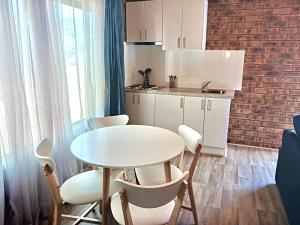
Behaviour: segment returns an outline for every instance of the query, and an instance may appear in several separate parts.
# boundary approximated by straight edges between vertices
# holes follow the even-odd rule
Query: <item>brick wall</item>
[[[266,147],[277,148],[281,145],[281,138],[283,129],[292,127],[292,117],[297,114],[300,114],[300,0],[263,1],[237,0],[209,0],[207,43],[207,49],[227,49],[246,50],[244,71],[243,86],[242,91],[237,93],[233,102],[230,116],[229,135],[229,142],[243,144]]]

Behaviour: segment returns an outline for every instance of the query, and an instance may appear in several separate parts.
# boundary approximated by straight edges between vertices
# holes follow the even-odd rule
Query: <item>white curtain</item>
[[[69,146],[73,138],[73,124],[78,120],[94,116],[103,115],[104,83],[103,42],[103,19],[104,1],[100,0],[59,0],[2,0],[0,4],[0,135],[1,162],[0,166],[0,182],[5,188],[5,193],[9,202],[5,202],[5,206],[9,206],[13,214],[13,220],[8,222],[12,224],[36,224],[39,213],[47,210],[49,197],[46,184],[39,167],[34,157],[34,149],[43,138],[51,138],[54,144],[53,155],[57,164],[57,172],[61,182],[77,172],[76,160],[69,151]],[[2,214],[4,205],[2,189],[0,185],[0,215]],[[5,176],[1,176],[1,167]],[[0,225],[4,222],[0,220]]]

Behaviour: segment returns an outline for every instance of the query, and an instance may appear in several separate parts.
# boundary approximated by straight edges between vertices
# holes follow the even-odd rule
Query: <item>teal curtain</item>
[[[105,17],[104,40],[105,74],[105,84],[106,88],[105,103],[105,115],[109,116],[112,115],[116,115],[124,113],[125,90],[124,85],[124,57],[123,34],[123,0],[106,0],[105,5]]]

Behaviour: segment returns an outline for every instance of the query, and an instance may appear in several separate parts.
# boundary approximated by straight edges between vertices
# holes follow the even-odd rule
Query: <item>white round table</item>
[[[89,164],[101,167],[103,167],[103,186],[102,209],[102,223],[107,225],[108,215],[109,185],[110,181],[110,168],[130,168],[153,165],[153,164],[164,163],[165,167],[166,178],[167,182],[171,180],[171,171],[170,160],[181,154],[184,150],[185,143],[179,135],[171,131],[157,127],[136,125],[127,125],[125,126],[115,126],[102,128],[87,132],[74,139],[70,147],[71,151],[75,157]]]

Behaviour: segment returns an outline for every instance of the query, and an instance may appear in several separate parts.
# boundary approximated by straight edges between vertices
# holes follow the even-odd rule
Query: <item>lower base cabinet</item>
[[[136,124],[154,126],[155,106],[155,94],[139,93],[126,93],[125,98],[125,112],[129,117],[129,124]]]
[[[184,96],[166,95],[160,95],[156,94],[155,118],[155,126],[167,129],[177,133],[178,127],[181,124],[183,124],[184,101]]]
[[[207,98],[206,101],[205,117],[204,128],[203,135],[204,133],[203,145],[205,146],[209,146],[217,148],[225,148],[227,144],[227,135],[229,119],[230,105],[231,100],[229,99],[213,98]]]
[[[205,97],[193,97],[185,96],[184,107],[184,119],[183,123],[197,131],[203,136],[204,131],[205,103],[206,100]]]
[[[156,126],[170,130],[177,133],[178,125],[183,124],[189,126],[199,132],[203,138],[203,153],[211,154],[215,155],[226,156],[227,146],[227,138],[229,118],[231,99],[227,98],[221,98],[199,97],[172,95],[140,93],[126,93],[125,110],[130,118],[130,124],[136,124]]]
[[[202,135],[203,139],[202,146],[209,146],[213,148],[225,149],[227,142],[227,134],[229,119],[229,115],[231,99],[215,98],[193,97],[185,96],[184,113],[184,123],[197,131]]]
[[[138,119],[137,102],[137,93],[128,93],[128,91],[125,95],[125,112],[129,117],[129,124],[138,124]]]
[[[155,94],[140,93],[138,96],[138,105],[137,109],[138,113],[138,123],[141,125],[145,125],[154,126],[155,122],[154,120],[155,118],[155,103],[156,99],[155,98]]]

